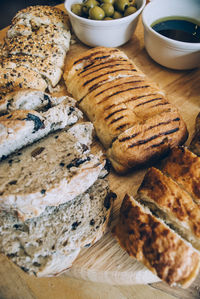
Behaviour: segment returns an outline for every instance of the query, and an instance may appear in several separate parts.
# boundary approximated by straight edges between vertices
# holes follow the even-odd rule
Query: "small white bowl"
[[[154,0],[147,4],[143,11],[142,15],[142,19],[144,28],[144,39],[145,47],[149,55],[159,64],[172,69],[182,70],[191,69],[200,66],[200,43],[191,43],[173,40],[162,35],[153,30],[151,26],[154,22],[160,19],[168,17],[175,17],[179,16],[196,20],[199,24],[200,20],[200,0]]]
[[[146,0],[136,0],[137,5],[138,9],[135,13],[126,17],[118,19],[105,21],[100,21],[83,18],[76,15],[71,11],[72,4],[77,3],[82,3],[82,0],[66,0],[64,4],[66,9],[69,16],[70,21],[75,34],[81,42],[87,45],[94,47],[99,46],[112,47],[116,47],[125,44],[132,36],[135,30],[138,20],[139,16],[141,13],[146,3]]]

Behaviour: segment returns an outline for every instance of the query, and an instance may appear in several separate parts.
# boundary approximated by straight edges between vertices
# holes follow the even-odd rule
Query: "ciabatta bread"
[[[142,262],[155,274],[161,279],[171,285],[178,285],[184,287],[188,287],[194,280],[199,272],[200,264],[200,256],[189,243],[185,241],[161,220],[153,215],[148,208],[143,206],[132,197],[126,195],[121,206],[119,220],[114,229],[114,233],[120,244],[127,252],[131,256]]]
[[[6,114],[0,117],[0,160],[27,145],[32,143],[57,130],[62,129],[75,123],[82,117],[82,113],[79,109],[75,108],[75,102],[72,98],[66,97],[61,103],[53,107],[51,107],[44,112],[37,112],[33,110],[16,110]]]
[[[107,155],[116,171],[120,173],[124,173],[133,168],[138,167],[150,161],[154,158],[159,159],[171,148],[186,141],[188,135],[186,126],[177,109],[171,105],[162,91],[144,75],[122,51],[112,48],[98,47],[89,50],[72,59],[67,64],[64,74],[64,79],[68,90],[78,102],[79,106],[82,110],[93,123],[98,137],[107,151]]]
[[[55,133],[23,149],[12,156],[4,160],[0,164],[0,208],[9,211],[13,211],[18,214],[20,218],[24,220],[38,216],[43,212],[47,206],[57,206],[71,200],[78,195],[84,192],[95,182],[106,162],[101,160],[99,156],[91,154],[89,148],[92,141],[92,123],[82,124],[77,124],[72,133],[70,133],[70,129],[59,133]],[[81,139],[80,131],[85,133],[90,137]],[[75,137],[77,132],[79,140]],[[84,125],[84,130],[79,128]],[[87,140],[87,144],[83,143]]]

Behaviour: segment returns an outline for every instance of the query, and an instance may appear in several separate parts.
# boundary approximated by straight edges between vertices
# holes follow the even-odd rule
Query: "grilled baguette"
[[[65,82],[68,90],[78,102],[81,109],[93,123],[98,137],[107,150],[107,154],[117,172],[124,173],[132,168],[148,162],[152,158],[159,158],[170,148],[184,142],[187,137],[187,128],[176,108],[171,105],[163,94],[154,83],[150,82],[145,76],[122,51],[112,48],[97,47],[86,52],[68,62],[64,75]]]
[[[127,251],[129,255],[134,257],[145,265],[155,274],[170,285],[179,285],[185,288],[189,286],[194,280],[199,272],[200,264],[200,255],[193,248],[190,244],[185,241],[177,234],[172,230],[161,220],[153,215],[147,207],[144,207],[130,196],[126,195],[121,206],[119,220],[113,231],[121,246],[123,248]]]

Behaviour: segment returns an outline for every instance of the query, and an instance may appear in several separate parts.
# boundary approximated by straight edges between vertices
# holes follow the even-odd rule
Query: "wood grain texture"
[[[171,288],[162,282],[141,264],[128,256],[120,247],[112,235],[111,230],[118,216],[120,205],[125,193],[135,194],[147,169],[141,169],[125,176],[120,176],[112,172],[109,177],[111,187],[113,191],[117,193],[118,197],[115,203],[110,226],[105,236],[91,248],[82,250],[73,267],[61,276],[56,278],[39,278],[31,277],[24,273],[9,261],[2,254],[0,257],[0,299],[16,298],[49,298],[87,298],[114,298],[118,299],[133,298],[153,298],[168,299],[177,298],[186,299],[200,298],[200,274],[190,288],[186,290],[178,288]],[[136,32],[130,41],[125,45],[120,47],[149,78],[160,86],[168,96],[169,101],[177,106],[187,125],[190,134],[186,145],[190,142],[194,129],[194,125],[196,116],[200,110],[200,87],[199,83],[200,73],[200,69],[196,69],[188,71],[177,71],[169,70],[157,64],[149,57],[144,48],[143,35],[143,28],[140,20]],[[71,46],[67,57],[76,55],[89,48],[78,42]],[[97,142],[94,149],[100,148],[102,149],[101,145]],[[2,30],[0,37],[3,38],[6,30]],[[149,285],[142,285],[148,283],[154,283]]]

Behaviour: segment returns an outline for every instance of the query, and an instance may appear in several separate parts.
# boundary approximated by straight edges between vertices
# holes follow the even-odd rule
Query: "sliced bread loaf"
[[[76,129],[79,137],[80,126],[85,126],[85,133],[89,135],[89,138],[84,138],[84,141],[89,140],[91,144],[92,134],[91,130],[92,126],[91,122],[86,124],[78,124],[73,130],[73,134],[65,131],[59,133],[55,133],[39,141],[34,144],[23,149],[19,152],[1,162],[0,167],[0,207],[5,210],[18,212],[19,217],[25,220],[39,215],[44,211],[47,206],[57,206],[70,200],[87,190],[96,180],[104,166],[105,161],[101,162],[98,156],[91,155],[89,149],[89,144],[82,143],[82,140],[75,138]]]
[[[41,215],[38,217],[27,220],[24,222],[20,220],[15,216],[3,210],[0,211],[0,244],[1,252],[5,253],[10,259],[25,271],[38,276],[42,276],[53,275],[62,271],[69,267],[78,253],[80,248],[84,246],[89,246],[100,238],[103,234],[107,225],[114,197],[114,194],[110,192],[107,179],[98,179],[85,193],[78,196],[71,201],[55,207],[47,206]]]
[[[149,268],[156,275],[171,286],[178,285],[186,288],[193,282],[199,272],[200,264],[200,256],[189,243],[183,239],[161,220],[153,215],[150,210],[142,205],[132,197],[126,195],[123,201],[120,211],[120,217],[118,223],[114,229],[114,233],[120,244],[127,252],[131,256],[136,258]]]

